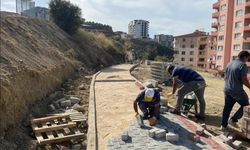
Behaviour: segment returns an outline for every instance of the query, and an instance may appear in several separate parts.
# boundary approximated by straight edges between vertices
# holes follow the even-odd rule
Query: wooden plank
[[[58,130],[55,131],[58,137],[63,137],[64,136],[63,133],[62,133]],[[51,122],[52,127],[53,126],[57,126],[58,120],[56,119],[52,121]]]
[[[45,139],[40,142],[41,145],[47,144],[58,143],[65,141],[68,141],[72,139],[76,139],[77,137],[77,139],[84,138],[84,133],[80,133],[80,134],[67,135],[67,136],[60,137],[56,137],[52,139]]]
[[[53,132],[48,131],[50,132],[46,132],[46,133],[48,137],[48,139],[54,139],[55,138],[53,134],[51,133]]]
[[[41,128],[36,128],[33,130],[37,133],[38,132],[45,132],[57,130],[66,128],[75,127],[76,125],[76,123],[74,122],[70,122],[66,124],[57,125],[49,126],[44,126]]]
[[[45,140],[44,139],[42,135],[40,134],[42,133],[36,133],[35,135],[38,142],[40,145],[41,141]]]
[[[65,114],[63,115],[51,116],[47,117],[34,119],[32,121],[31,120],[32,124],[38,123],[45,122],[57,119],[62,118],[69,117],[69,114]]]
[[[74,122],[85,122],[87,120],[85,119],[79,119],[73,120],[75,119],[71,120]]]

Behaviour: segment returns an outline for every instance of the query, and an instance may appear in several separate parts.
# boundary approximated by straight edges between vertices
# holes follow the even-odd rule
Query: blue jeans
[[[250,105],[249,104],[248,96],[244,91],[242,94],[238,93],[239,94],[234,94],[231,92],[225,91],[225,103],[223,111],[222,121],[221,125],[224,127],[227,127],[228,123],[228,121],[231,111],[233,107],[236,102],[241,105],[240,106],[240,107],[236,112],[231,118],[232,121],[234,122],[238,122],[239,119],[242,118],[243,114],[243,110],[244,106]]]

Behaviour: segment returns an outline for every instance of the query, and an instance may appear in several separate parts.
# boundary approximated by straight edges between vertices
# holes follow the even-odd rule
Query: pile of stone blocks
[[[245,136],[249,139],[250,139],[250,106],[245,106],[244,109],[244,114],[242,126],[242,131]]]

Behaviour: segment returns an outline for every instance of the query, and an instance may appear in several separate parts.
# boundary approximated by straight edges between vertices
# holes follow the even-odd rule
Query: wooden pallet
[[[38,142],[41,145],[47,144],[58,143],[65,141],[69,141],[73,139],[80,139],[84,138],[84,133],[81,133],[77,127],[76,124],[76,122],[73,122],[70,117],[70,114],[66,114],[62,115],[58,115],[41,118],[31,120],[32,127]]]

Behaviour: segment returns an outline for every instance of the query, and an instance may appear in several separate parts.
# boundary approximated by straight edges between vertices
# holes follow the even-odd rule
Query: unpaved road
[[[96,103],[97,123],[98,141],[98,145],[99,149],[106,149],[106,145],[107,141],[117,134],[121,134],[128,127],[130,122],[134,119],[135,114],[132,107],[133,101],[139,92],[139,89],[135,86],[134,79],[130,74],[129,69],[133,66],[124,64],[126,65],[119,65],[115,66],[102,70],[100,74],[97,76],[95,86]]]

